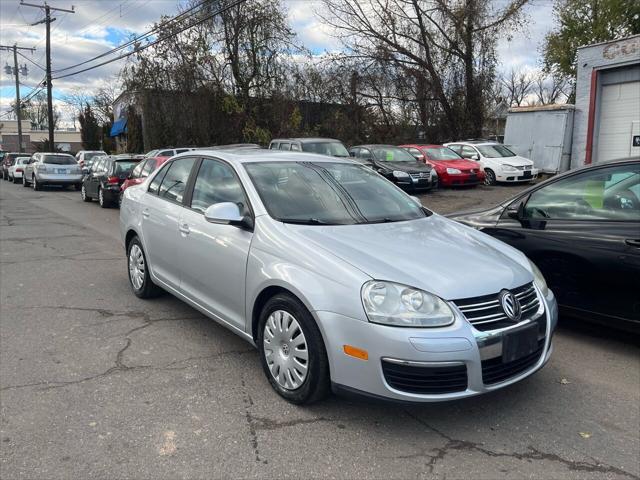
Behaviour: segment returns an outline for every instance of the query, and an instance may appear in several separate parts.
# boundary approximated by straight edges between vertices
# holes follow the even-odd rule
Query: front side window
[[[375,147],[372,149],[374,155],[376,159],[380,161],[393,162],[411,162],[415,163],[416,159],[404,149],[397,147]]]
[[[151,172],[153,172],[156,167],[157,163],[157,160],[152,158],[146,161],[142,169],[141,176],[142,178],[146,178]]]
[[[332,224],[341,225],[367,223],[377,223],[410,220],[426,217],[427,213],[409,197],[391,183],[368,168],[352,163],[272,162],[266,163],[247,163],[245,167],[268,212],[272,218],[283,222],[313,225]]]
[[[477,147],[484,157],[491,158],[504,158],[513,157],[517,155],[509,149],[503,145],[496,144],[496,145],[482,145]]]
[[[532,193],[524,208],[524,216],[531,219],[586,220],[627,220],[640,221],[640,165],[634,165],[611,167],[591,170],[559,180]]]
[[[474,156],[478,157],[478,154],[476,150],[472,147],[468,146],[462,146],[461,149],[461,153],[460,153],[463,158],[471,159]]]
[[[272,142],[270,145],[269,149],[278,149],[279,147],[279,143],[277,142]]]
[[[281,150],[290,150],[290,143],[285,142],[281,142],[279,148]]]
[[[230,202],[237,204],[242,215],[249,215],[248,204],[244,191],[239,180],[230,166],[218,161],[210,159],[204,159],[201,165],[196,178],[193,191],[191,203],[191,208],[198,211],[203,212],[210,206],[217,203]]]
[[[163,198],[180,203],[182,199],[191,170],[195,161],[195,158],[184,158],[171,163],[159,187],[158,195]]]

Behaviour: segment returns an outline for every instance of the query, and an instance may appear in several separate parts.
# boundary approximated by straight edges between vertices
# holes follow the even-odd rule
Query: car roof
[[[470,140],[464,140],[462,141],[446,142],[450,144],[471,145],[475,146],[494,145],[504,145],[499,142],[487,140],[482,141],[474,140],[468,141]]]
[[[340,140],[331,138],[321,137],[296,137],[294,138],[277,138],[272,140],[271,142],[280,141],[297,141],[301,143],[321,143],[338,142],[342,143]]]
[[[395,145],[387,144],[364,144],[360,145],[356,145],[350,148],[371,148],[375,147],[390,148],[402,148],[400,147]]]
[[[442,144],[402,144],[404,145],[400,145],[400,147],[405,147],[424,148],[449,148]]]
[[[198,155],[206,155],[223,160],[233,164],[279,162],[303,162],[326,163],[358,163],[348,158],[333,157],[324,155],[294,151],[238,148],[239,149],[232,149],[198,150]],[[172,157],[172,159],[192,156],[194,152],[185,152]]]

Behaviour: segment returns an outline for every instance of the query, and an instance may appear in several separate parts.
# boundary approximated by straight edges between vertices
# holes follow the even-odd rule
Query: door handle
[[[146,218],[148,218],[150,214],[149,210],[148,209],[144,209],[142,212],[142,216]]]
[[[188,225],[187,224],[183,224],[178,227],[178,228],[180,232],[186,235],[187,235],[190,233],[190,229]]]
[[[640,248],[640,239],[626,239],[625,242],[628,246],[630,246]]]

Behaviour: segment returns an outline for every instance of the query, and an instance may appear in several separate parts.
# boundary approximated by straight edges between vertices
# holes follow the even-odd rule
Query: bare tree
[[[509,73],[503,76],[500,81],[505,93],[505,97],[510,106],[522,106],[531,92],[534,82],[534,76],[527,72],[520,69],[512,68]]]
[[[571,92],[571,86],[567,77],[560,75],[552,74],[548,75],[541,71],[535,78],[533,89],[536,96],[536,104],[543,105],[553,104],[561,102],[566,102]]]

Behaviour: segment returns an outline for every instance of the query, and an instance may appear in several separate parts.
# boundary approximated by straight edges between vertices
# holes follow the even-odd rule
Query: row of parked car
[[[443,401],[488,392],[515,383],[543,367],[550,357],[559,307],[574,316],[637,331],[640,322],[640,300],[637,292],[640,269],[640,160],[632,159],[575,170],[537,184],[494,207],[444,218],[435,214],[382,178],[388,169],[395,184],[407,178],[393,173],[404,152],[419,162],[408,147],[361,145],[345,151],[314,139],[308,148],[332,148],[337,154],[306,155],[303,142],[295,148],[290,138],[265,151],[254,145],[230,145],[183,152],[171,157],[91,155],[84,151],[77,160],[67,154],[41,153],[29,158],[22,172],[23,185],[36,189],[44,183],[74,184],[86,201],[97,197],[102,207],[121,199],[120,225],[130,285],[136,296],[149,299],[164,289],[259,347],[263,369],[271,385],[284,398],[295,403],[312,403],[333,390],[407,402]],[[417,187],[410,173],[410,189]],[[279,146],[289,140],[289,148]]]

